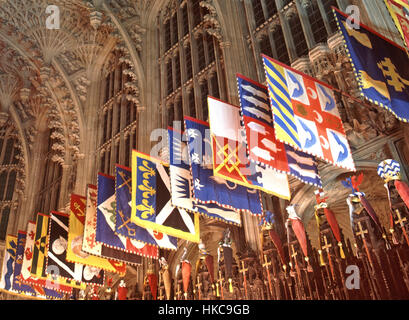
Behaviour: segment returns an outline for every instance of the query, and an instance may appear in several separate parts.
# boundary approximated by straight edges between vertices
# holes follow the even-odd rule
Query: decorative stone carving
[[[221,25],[218,18],[217,11],[215,7],[214,2],[213,0],[204,0],[200,2],[200,6],[207,9],[209,12],[209,14],[204,15],[203,19],[204,25],[203,23],[203,27],[207,32],[207,33],[213,36],[221,42],[223,42],[224,37],[223,37]]]

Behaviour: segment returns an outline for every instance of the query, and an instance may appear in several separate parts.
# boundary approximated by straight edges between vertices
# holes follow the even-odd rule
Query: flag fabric
[[[274,123],[268,96],[268,88],[262,85],[237,73],[238,85],[240,100],[241,119],[245,129],[247,153],[250,160],[281,172],[290,174],[305,183],[320,187],[322,184],[314,157],[306,153],[297,150],[292,147],[281,142],[276,139],[274,129]]]
[[[298,241],[304,255],[304,257],[308,257],[308,249],[306,233],[304,225],[301,219],[297,214],[293,205],[291,205],[287,207],[288,217],[288,222],[291,222],[291,226],[296,237]]]
[[[120,248],[112,247],[102,243],[98,242],[96,238],[97,229],[97,187],[89,184],[87,194],[87,206],[84,233],[83,251],[98,256],[127,263],[139,265],[141,262],[141,258],[136,254],[140,250],[131,244],[132,241],[123,237],[122,247]],[[115,237],[119,237],[114,232],[114,223],[111,221],[112,228],[106,230]],[[127,246],[127,241],[130,244]]]
[[[171,195],[170,186],[169,165],[161,160],[155,159],[145,154],[133,150],[132,157],[132,208],[131,221],[142,227],[149,228],[162,233],[182,239],[198,243],[200,239],[199,220],[199,214],[187,212],[186,210],[175,207],[171,204]]]
[[[123,227],[116,230],[116,202],[115,181],[114,177],[99,173],[98,178],[97,216],[96,237],[97,243],[102,243],[102,252],[107,248],[117,249],[126,252],[132,253],[139,246],[139,242],[145,243],[152,246],[173,250],[177,250],[177,239],[154,231],[150,229],[141,228],[130,221],[131,211],[127,210],[123,211],[124,219],[123,224],[127,221],[126,227]],[[151,257],[156,259],[159,253],[154,251]],[[122,217],[118,218],[122,221]]]
[[[362,95],[371,102],[384,108],[391,112],[395,117],[404,122],[408,122],[409,118],[409,69],[406,67],[409,61],[406,50],[361,23],[359,30],[349,28],[346,15],[334,8],[338,26],[343,36],[350,59],[355,72],[360,89]]]
[[[208,102],[210,125],[211,140],[213,153],[213,171],[215,176],[244,186],[250,188],[258,189],[289,201],[290,197],[290,190],[287,175],[247,160],[245,134],[240,122],[240,108],[214,98],[208,96]]]
[[[54,273],[56,273],[61,277],[69,280],[73,280],[87,284],[90,284],[98,286],[104,286],[104,278],[105,274],[103,269],[78,263],[74,263],[67,261],[66,257],[67,255],[68,231],[69,215],[67,214],[56,212],[51,212],[50,217],[48,238],[49,237],[47,252],[47,266],[46,270],[50,270]]]
[[[86,198],[75,194],[71,194],[70,209],[69,220],[68,237],[67,254],[66,258],[68,262],[78,263],[102,269],[109,272],[118,273],[123,276],[125,274],[126,268],[124,263],[113,260],[100,257],[94,256],[82,251],[82,245],[84,233],[86,201]]]
[[[17,237],[13,235],[7,235],[5,240],[5,247],[1,277],[0,282],[0,289],[2,289],[10,292],[14,292],[13,288],[14,268],[15,261],[16,257],[17,241]]]
[[[259,190],[251,189],[245,187],[217,177],[213,173],[212,154],[209,124],[206,122],[185,116],[184,119],[188,142],[189,159],[193,184],[192,195],[193,199],[199,204],[215,204],[225,209],[229,209],[245,213],[249,213],[255,215],[261,215],[263,211]],[[221,211],[219,216],[224,215]],[[233,219],[227,218],[231,221]]]
[[[170,249],[173,250],[177,248],[177,238],[168,235],[153,229],[141,227],[134,223],[131,218],[132,212],[132,169],[119,166],[116,169],[115,189],[116,187],[115,198],[120,203],[116,202],[116,220],[115,231],[117,234],[121,234],[130,239],[137,239],[144,243],[166,249]]]
[[[21,273],[22,269],[22,265],[24,258],[24,253],[27,235],[26,231],[18,231],[17,237],[16,258],[15,257],[14,273],[13,286],[12,284],[13,291],[26,295],[33,296],[37,296],[37,292],[32,286],[22,282]]]
[[[39,278],[45,280],[45,287],[54,290],[67,293],[71,293],[73,287],[78,288],[85,288],[85,285],[77,282],[62,278],[57,275],[54,275],[47,273],[47,268],[46,261],[48,253],[47,249],[48,239],[49,215],[38,213],[36,221],[36,226],[34,238],[33,255],[31,267],[30,271],[34,278]]]
[[[299,150],[315,156],[335,165],[352,171],[356,170],[348,142],[338,110],[332,88],[326,84],[287,66],[278,61],[263,55],[264,64],[274,121],[275,134],[277,139]]]
[[[391,16],[407,47],[409,48],[409,31],[408,27],[409,11],[409,7],[408,3],[404,1],[395,0],[384,0],[386,6]]]
[[[128,254],[118,249],[107,247],[96,240],[97,216],[97,204],[98,188],[93,185],[88,185],[87,194],[87,208],[85,214],[84,237],[82,245],[82,250],[90,254],[107,259],[121,276],[125,275],[126,269],[125,261],[130,263],[136,259],[133,255],[127,258]],[[136,262],[138,262],[138,258]]]
[[[132,172],[131,168],[124,167],[116,164],[116,189],[115,193],[116,197],[116,229],[120,229],[128,226],[125,222],[125,215],[129,220],[131,215],[132,185]],[[133,251],[139,255],[152,258],[159,259],[159,252],[158,247],[152,244],[148,244],[144,242],[135,240],[131,242],[129,239],[129,243],[134,247]],[[146,233],[146,231],[139,227],[138,229]]]
[[[63,297],[62,292],[66,292],[70,293],[73,289],[71,287],[53,283],[53,289],[50,289],[50,285],[52,282],[44,278],[37,278],[32,275],[30,271],[32,263],[34,246],[34,241],[36,229],[36,223],[32,221],[29,221],[27,227],[26,238],[24,250],[24,254],[21,271],[20,278],[22,282],[31,286],[35,290],[38,295],[43,296],[54,299],[62,299]]]
[[[49,217],[45,214],[39,213],[37,216],[35,235],[34,242],[32,263],[30,273],[36,277],[46,277],[45,270],[45,264],[47,244],[47,237]]]
[[[168,136],[170,159],[171,198],[173,205],[180,208],[199,213],[209,218],[240,226],[241,222],[240,213],[230,208],[224,208],[214,203],[209,203],[205,204],[196,202],[192,195],[192,175],[190,170],[187,143],[182,141],[182,134],[170,128],[168,130]]]

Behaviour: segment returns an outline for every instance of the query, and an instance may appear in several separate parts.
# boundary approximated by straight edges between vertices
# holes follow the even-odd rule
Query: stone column
[[[58,203],[58,208],[64,208],[66,204],[69,199],[69,192],[68,188],[69,188],[70,177],[72,172],[72,167],[74,167],[70,164],[62,164],[62,175],[60,189],[60,193]]]
[[[18,215],[25,218],[20,218],[22,223],[27,223],[31,219],[32,219],[36,216],[37,212],[35,212],[37,204],[39,192],[42,186],[43,178],[46,171],[45,165],[45,155],[47,150],[48,142],[48,131],[46,128],[42,128],[38,133],[35,139],[32,150],[32,155],[28,160],[28,173],[26,179],[25,200],[19,209]],[[37,183],[28,183],[34,181]]]
[[[332,34],[332,32],[328,18],[328,17],[325,10],[324,6],[322,2],[322,0],[317,0],[317,4],[321,14],[324,24],[325,27],[328,35]]]
[[[297,9],[299,17],[304,33],[305,38],[309,49],[311,50],[315,45],[315,42],[313,34],[308,16],[306,9],[308,5],[312,5],[313,4],[307,2],[309,2],[309,0],[296,0],[295,2]]]
[[[297,55],[296,52],[295,47],[288,22],[287,16],[282,9],[282,4],[280,0],[276,0],[276,4],[278,9],[278,13],[281,24],[284,37],[286,44],[287,49],[289,54],[290,60],[292,62],[297,59]]]
[[[337,0],[338,7],[341,11],[345,12],[347,7],[347,6],[351,4],[351,0]]]

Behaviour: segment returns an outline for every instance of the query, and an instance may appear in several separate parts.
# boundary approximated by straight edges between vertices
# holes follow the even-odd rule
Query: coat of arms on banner
[[[287,175],[250,161],[247,156],[245,134],[241,124],[240,111],[238,107],[208,96],[208,102],[213,159],[213,171],[215,176],[250,188],[258,189],[284,199],[289,200],[291,195],[290,194],[289,184]]]
[[[27,295],[33,296],[37,296],[36,290],[30,285],[23,282],[21,277],[22,265],[24,258],[24,253],[27,235],[26,231],[18,231],[17,239],[16,256],[14,268],[14,274],[13,287],[12,285],[14,291]],[[45,296],[43,291],[43,295],[45,299]]]
[[[168,130],[168,137],[170,157],[170,171],[172,204],[177,207],[199,213],[211,219],[219,220],[230,224],[241,225],[240,213],[230,208],[224,208],[214,203],[208,203],[206,204],[195,201],[192,194],[193,183],[189,163],[189,155],[187,145],[188,144],[182,141],[182,134],[170,128]]]
[[[38,279],[44,280],[44,286],[49,289],[71,294],[73,287],[80,288],[85,288],[85,285],[79,284],[74,281],[67,280],[57,276],[58,275],[47,275],[46,270],[47,247],[48,237],[49,215],[38,213],[37,216],[35,228],[30,272],[32,276],[28,281],[32,279]]]
[[[328,162],[351,171],[356,171],[349,145],[338,110],[333,89],[326,84],[266,56],[263,57],[266,75],[273,113],[275,134],[277,139],[300,150],[315,156]]]
[[[63,278],[89,284],[100,286],[104,286],[104,270],[96,267],[67,261],[68,231],[69,215],[57,212],[52,212],[50,216],[49,231],[49,238],[47,252],[47,270],[52,269],[54,273],[56,272]]]
[[[140,241],[140,242],[166,249],[177,250],[177,242],[176,238],[165,235],[161,233],[154,232],[153,230],[143,228],[136,225],[130,221],[131,215],[130,210],[123,210],[123,217],[119,216],[118,219],[123,223],[118,226],[124,225],[116,231],[116,224],[117,214],[116,205],[115,178],[101,173],[98,176],[98,188],[97,211],[97,220],[96,241],[108,247],[128,250],[130,248],[134,247],[133,241]],[[156,252],[154,252],[154,258],[156,257]]]
[[[175,207],[171,204],[171,196],[169,170],[169,165],[159,160],[153,158],[149,156],[133,150],[132,157],[132,209],[131,220],[136,224],[142,227],[148,228],[179,238],[194,242],[199,242],[200,238],[199,223],[199,214],[187,212],[186,210]]]
[[[13,287],[12,289],[14,274],[14,265],[16,257],[17,241],[17,237],[13,235],[6,235],[5,248],[0,283],[0,288],[7,291],[14,292]]]
[[[362,95],[371,102],[381,106],[390,112],[401,121],[405,122],[409,122],[409,70],[407,67],[409,61],[407,53],[405,49],[362,24],[359,29],[354,29],[349,27],[347,22],[348,16],[336,9],[335,14],[336,20],[344,38],[347,50],[353,66]]]
[[[131,210],[132,188],[132,172],[131,168],[127,168],[116,164],[116,183],[115,187],[116,211],[116,229],[127,228],[127,224],[130,223]],[[130,243],[138,248],[138,252],[141,256],[158,258],[159,251],[157,246],[151,245],[146,243],[142,241],[134,241]],[[146,236],[146,230],[144,230],[140,227],[133,229],[136,231],[144,232]],[[161,236],[158,234],[153,234],[153,230],[152,232],[153,236]],[[131,230],[127,230],[128,233]]]
[[[250,189],[215,176],[213,173],[212,151],[210,139],[210,134],[209,123],[185,116],[184,118],[188,142],[189,159],[193,183],[193,199],[199,203],[204,204],[216,204],[221,207],[241,212],[249,213],[255,215],[261,215],[263,211],[259,190]]]
[[[68,234],[67,255],[67,261],[86,265],[99,268],[111,272],[117,273],[124,275],[126,268],[124,263],[95,256],[90,255],[82,250],[82,245],[84,234],[86,198],[78,195],[72,194],[71,196]]]
[[[31,270],[34,246],[34,241],[36,229],[36,223],[32,221],[29,221],[27,226],[26,239],[25,243],[23,260],[21,269],[20,278],[22,282],[29,285],[36,291],[37,295],[44,296],[48,298],[60,299],[64,297],[61,292],[68,292],[72,291],[72,288],[67,286],[60,285],[58,285],[64,289],[60,292],[56,290],[50,289],[46,287],[46,282],[50,283],[51,282],[43,278],[37,278],[31,274],[30,270]],[[54,285],[55,289],[58,289],[57,285]]]
[[[238,73],[237,77],[240,100],[240,110],[246,139],[247,151],[250,160],[258,164],[260,163],[266,166],[295,177],[305,183],[321,187],[322,183],[318,174],[318,170],[316,162],[313,156],[297,150],[292,147],[277,140],[275,136],[273,117],[269,101],[268,92],[268,88],[258,83],[239,74]]]
[[[127,242],[132,241],[124,237],[123,248],[118,248],[114,246],[108,246],[100,242],[97,242],[96,236],[97,228],[97,200],[98,196],[97,191],[97,187],[89,184],[87,194],[87,204],[85,225],[84,232],[83,250],[88,253],[98,256],[133,264],[140,264],[140,258],[134,256],[137,255],[131,251],[132,249],[137,250],[134,246],[130,246],[126,249]],[[113,229],[106,231],[110,232],[116,236]]]

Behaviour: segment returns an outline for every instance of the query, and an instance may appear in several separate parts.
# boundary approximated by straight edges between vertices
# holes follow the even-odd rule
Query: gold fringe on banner
[[[229,292],[232,293],[233,293],[232,279],[230,277],[229,279]]]
[[[219,289],[219,285],[220,284],[216,283],[216,296],[219,297],[220,297]]]

